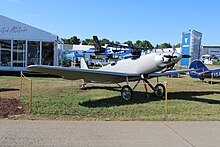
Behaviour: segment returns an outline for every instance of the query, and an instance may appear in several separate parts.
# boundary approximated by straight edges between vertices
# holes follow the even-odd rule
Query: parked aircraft
[[[104,53],[105,52],[105,48],[104,48],[101,46],[97,36],[93,36],[93,40],[95,49],[95,53]]]
[[[140,82],[141,81],[145,81],[154,92],[157,97],[162,97],[165,92],[165,88],[163,84],[159,83],[155,86],[150,83],[148,79],[161,76],[168,75],[175,73],[179,73],[188,72],[194,69],[182,70],[171,70],[175,63],[177,63],[181,58],[185,58],[189,56],[179,54],[174,51],[169,51],[171,52],[151,53],[141,56],[138,58],[131,58],[120,60],[115,64],[110,64],[99,69],[93,70],[95,69],[88,69],[88,68],[84,59],[81,59],[81,68],[77,68],[57,67],[53,66],[35,65],[28,66],[28,70],[36,72],[40,72],[45,73],[62,76],[65,79],[75,80],[79,79],[83,79],[84,81],[83,85],[86,85],[88,83],[93,83],[97,82],[106,83],[114,83],[118,84],[122,82],[126,82],[126,85],[122,87],[121,92],[121,97],[125,100],[130,100],[133,96],[133,92]],[[129,81],[138,81],[133,88],[129,85]]]
[[[194,69],[197,71],[190,71],[189,74],[190,72],[190,77],[195,78],[199,78],[200,80],[204,80],[206,78],[211,78],[213,75],[213,78],[219,78],[220,80],[220,69],[210,70],[200,61],[198,60],[193,61],[190,65],[189,68],[190,69]]]
[[[121,59],[132,58],[130,57],[136,58],[140,57],[141,53],[141,49],[133,48],[125,45],[121,45],[121,44],[115,46],[111,48],[107,45],[104,47],[101,46],[97,36],[93,36],[93,38],[95,50],[94,52],[96,55],[103,54],[108,58],[110,58],[117,57]]]
[[[75,52],[71,52],[71,53],[64,54],[64,57],[72,59],[72,58],[79,57],[83,57],[83,54],[81,54],[76,51]]]

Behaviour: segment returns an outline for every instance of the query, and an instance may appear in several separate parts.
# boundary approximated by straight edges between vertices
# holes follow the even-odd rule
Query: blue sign
[[[185,34],[183,34],[182,37],[182,54],[185,55],[183,54],[190,55],[190,40],[191,34],[189,33]],[[181,61],[181,66],[188,66],[189,64],[189,58],[182,58]]]

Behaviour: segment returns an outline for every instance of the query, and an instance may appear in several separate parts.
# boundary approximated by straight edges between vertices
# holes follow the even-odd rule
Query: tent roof
[[[36,40],[49,41],[53,41],[57,40],[60,41],[59,37],[58,36],[40,29],[34,27],[23,23],[12,19],[4,16],[0,15],[0,39],[10,39],[27,40]]]

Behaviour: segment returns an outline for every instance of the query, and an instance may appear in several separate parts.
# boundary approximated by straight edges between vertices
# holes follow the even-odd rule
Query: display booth
[[[0,71],[27,71],[27,66],[32,65],[44,65],[57,66],[61,65],[62,61],[62,54],[63,42],[58,36],[53,34],[31,26],[17,21],[4,16],[0,15]]]

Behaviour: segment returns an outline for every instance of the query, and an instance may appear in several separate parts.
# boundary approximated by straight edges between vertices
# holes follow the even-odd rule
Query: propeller
[[[181,56],[183,57],[181,58],[190,58],[192,56],[185,54]]]
[[[164,72],[172,70],[175,65],[175,63],[172,64],[168,66],[166,66],[166,69],[161,72],[164,73]]]
[[[202,70],[202,71],[199,75],[199,79],[203,81],[205,78],[205,72],[203,67]]]
[[[173,58],[177,58],[177,56],[167,55],[162,55],[165,57],[170,59]]]
[[[204,69],[203,67],[202,69],[202,73],[200,74],[204,77],[205,76]]]
[[[171,59],[177,58],[177,56],[173,54],[175,54],[175,50],[174,52],[173,50],[172,55],[168,54],[164,54],[164,57]]]
[[[173,55],[167,54],[163,55],[164,57],[169,59],[170,63],[173,58],[174,61],[176,57],[177,59],[177,55],[175,55],[175,51],[171,54]],[[172,70],[175,65],[175,63],[172,64],[165,67],[167,68],[162,72],[165,72],[171,70]]]
[[[164,57],[169,58],[177,58],[177,56],[169,55],[164,55]],[[185,54],[181,56],[183,57],[181,58],[190,58],[192,56]]]

